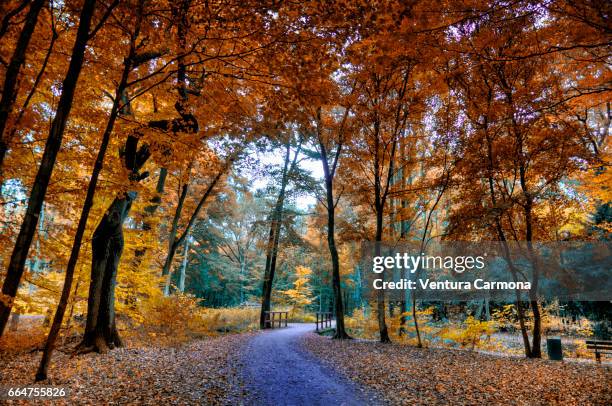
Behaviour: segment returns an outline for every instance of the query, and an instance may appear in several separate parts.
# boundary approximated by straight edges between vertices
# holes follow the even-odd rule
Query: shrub
[[[201,300],[191,295],[178,293],[167,297],[160,295],[146,299],[138,307],[138,311],[130,316],[132,325],[136,328],[125,329],[129,338],[159,345],[176,346],[195,338],[216,335],[220,333],[248,331],[257,328],[259,317],[259,308],[206,308],[201,305]]]
[[[446,340],[449,340],[459,345],[463,348],[469,347],[472,351],[476,348],[490,348],[492,345],[491,336],[496,330],[496,321],[481,321],[476,319],[472,316],[469,316],[459,327],[448,327],[443,329],[440,333],[440,337]]]

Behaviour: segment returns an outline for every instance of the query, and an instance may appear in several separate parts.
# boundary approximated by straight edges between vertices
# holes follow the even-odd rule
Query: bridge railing
[[[265,314],[265,321],[266,327],[271,328],[275,328],[275,323],[278,328],[284,327],[287,327],[288,319],[288,311],[266,311]]]
[[[318,331],[325,328],[331,327],[332,317],[332,313],[330,312],[317,312],[316,315],[316,331]]]

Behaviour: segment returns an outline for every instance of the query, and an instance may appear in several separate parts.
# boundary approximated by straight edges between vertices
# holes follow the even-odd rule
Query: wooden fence
[[[264,313],[266,314],[265,320],[265,324],[267,328],[275,328],[276,323],[278,328],[283,327],[283,321],[284,323],[284,327],[287,327],[288,319],[288,311],[268,311]]]
[[[319,331],[319,323],[321,327],[321,329],[329,327],[331,327],[332,317],[332,313],[330,312],[317,312],[316,315],[316,331]]]

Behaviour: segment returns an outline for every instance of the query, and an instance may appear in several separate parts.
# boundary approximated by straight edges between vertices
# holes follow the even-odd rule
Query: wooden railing
[[[603,354],[607,355],[612,354],[612,341],[596,340],[586,340],[587,350],[595,351],[596,361],[601,364],[601,355]]]
[[[266,328],[275,328],[275,322],[278,328],[283,327],[283,321],[284,323],[284,327],[287,327],[288,319],[288,311],[266,311],[265,314],[265,322]]]
[[[331,327],[332,317],[332,313],[330,312],[317,312],[316,315],[316,331],[319,331],[319,324],[321,325],[321,329],[329,327]]]

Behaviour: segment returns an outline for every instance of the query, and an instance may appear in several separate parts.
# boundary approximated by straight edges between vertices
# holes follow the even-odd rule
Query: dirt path
[[[244,355],[244,378],[248,388],[254,395],[253,404],[264,405],[361,405],[378,403],[375,397],[372,393],[341,377],[301,348],[299,342],[300,337],[314,330],[314,324],[290,324],[288,328],[270,330],[256,336],[248,344]]]

